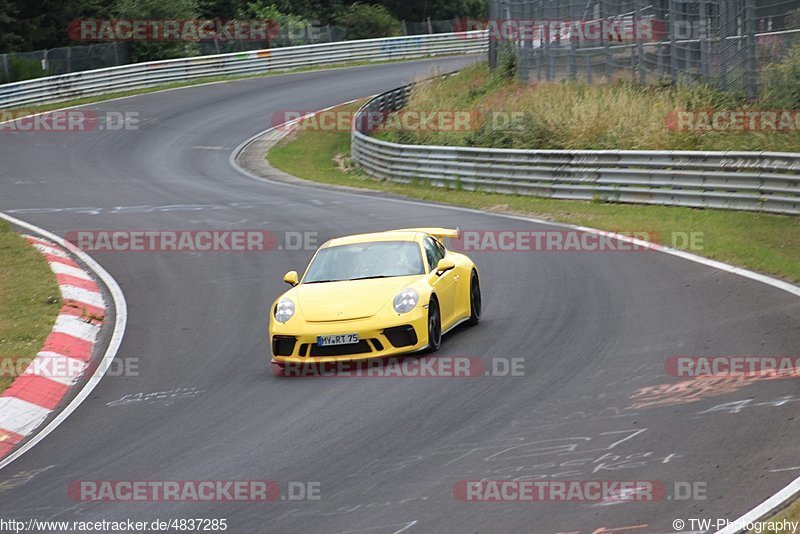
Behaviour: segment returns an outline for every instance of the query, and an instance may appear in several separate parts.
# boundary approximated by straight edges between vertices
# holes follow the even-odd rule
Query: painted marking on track
[[[349,530],[340,532],[339,534],[354,534],[362,532],[368,532],[377,530],[392,529],[398,527],[403,527],[399,530],[393,531],[392,534],[398,534],[407,530],[416,524],[419,521],[415,520],[407,523],[397,523],[384,525],[372,526],[354,530]]]
[[[172,390],[157,392],[128,394],[117,400],[106,403],[107,406],[112,407],[122,406],[136,404],[150,405],[157,404],[163,404],[165,407],[171,405],[174,401],[194,398],[206,391],[191,387],[187,388],[179,388]]]

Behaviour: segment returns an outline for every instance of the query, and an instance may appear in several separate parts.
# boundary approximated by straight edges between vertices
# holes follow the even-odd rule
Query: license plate
[[[358,334],[342,334],[344,335],[339,335],[317,336],[317,345],[320,346],[344,345],[351,344],[355,344],[359,343],[359,338]]]

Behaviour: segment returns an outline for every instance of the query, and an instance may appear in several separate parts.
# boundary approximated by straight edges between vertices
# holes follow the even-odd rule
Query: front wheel
[[[471,275],[470,292],[470,309],[471,313],[467,323],[468,325],[473,326],[478,324],[480,320],[482,303],[479,281],[477,274],[474,270]]]
[[[428,352],[435,352],[440,349],[442,339],[441,322],[441,318],[438,304],[436,300],[432,298],[428,308],[428,339],[429,343],[428,348]]]

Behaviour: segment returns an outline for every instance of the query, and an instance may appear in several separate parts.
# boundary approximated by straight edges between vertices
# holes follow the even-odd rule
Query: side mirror
[[[455,268],[455,264],[453,260],[448,258],[443,258],[439,260],[439,261],[436,267],[436,273],[442,273],[446,272]]]
[[[295,271],[290,271],[285,274],[283,281],[295,287],[298,283],[298,273]]]

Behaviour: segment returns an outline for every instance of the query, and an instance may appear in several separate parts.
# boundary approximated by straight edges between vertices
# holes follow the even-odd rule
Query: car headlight
[[[286,323],[294,314],[295,310],[295,306],[292,300],[285,298],[280,299],[275,308],[274,314],[275,320],[281,323]]]
[[[411,288],[406,288],[396,295],[393,302],[394,310],[398,313],[402,314],[411,311],[417,304],[419,300],[419,295],[417,291]]]

